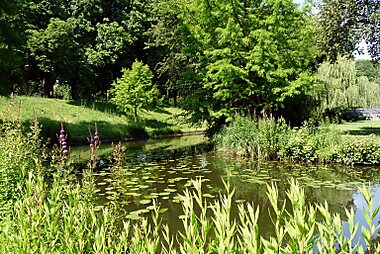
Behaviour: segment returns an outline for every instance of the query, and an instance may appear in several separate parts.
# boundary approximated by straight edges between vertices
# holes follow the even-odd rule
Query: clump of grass
[[[39,137],[40,130],[38,121],[34,117],[34,121],[29,131],[25,134],[22,124],[20,114],[19,104],[12,98],[6,111],[2,112],[2,121],[0,127],[0,207],[4,207],[9,201],[17,199],[23,191],[25,187],[24,184],[30,171],[36,173],[36,169],[45,157],[43,145]],[[41,160],[35,160],[36,157],[41,158]]]
[[[279,152],[281,148],[285,146],[285,142],[287,142],[291,134],[291,130],[282,118],[278,119],[278,120],[271,116],[264,116],[263,118],[245,117],[238,116],[233,123],[214,137],[214,140],[218,149],[233,151],[239,155],[251,156],[255,158],[271,159],[275,159],[280,156]]]

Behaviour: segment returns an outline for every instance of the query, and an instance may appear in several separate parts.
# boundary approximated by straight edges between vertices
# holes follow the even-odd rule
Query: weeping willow
[[[375,108],[380,107],[380,83],[372,82],[365,76],[358,76],[357,74],[355,61],[347,58],[348,57],[339,57],[335,63],[323,62],[318,70],[316,78],[317,81],[314,90],[314,94],[315,98],[319,103],[321,111],[341,109],[362,108]]]

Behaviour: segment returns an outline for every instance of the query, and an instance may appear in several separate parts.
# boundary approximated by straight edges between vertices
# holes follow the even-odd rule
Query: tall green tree
[[[313,65],[316,50],[312,27],[307,11],[299,10],[292,0],[241,1],[233,0],[194,0],[192,1],[180,1],[177,5],[177,27],[181,44],[180,53],[184,54],[190,60],[192,75],[188,75],[192,90],[184,100],[184,105],[198,118],[207,120],[211,123],[221,123],[231,120],[236,112],[251,112],[264,109],[270,111],[282,106],[284,100],[302,92],[310,83],[309,67]]]
[[[368,51],[372,59],[375,63],[380,64],[380,0],[358,0],[358,3],[361,7],[362,12],[361,13],[361,18],[363,22],[363,27],[365,36],[365,40],[368,46]]]
[[[355,51],[358,50],[358,45],[362,37],[362,33],[360,29],[361,25],[360,8],[356,0],[320,0],[317,6],[318,10],[317,17],[318,22],[317,25],[318,45],[325,54],[325,58],[331,61],[335,61],[339,55],[345,55],[352,57]]]
[[[122,69],[122,77],[118,78],[112,85],[113,87],[110,91],[112,97],[111,101],[116,104],[119,109],[125,112],[133,111],[134,117],[136,122],[138,119],[138,111],[141,109],[153,108],[152,107],[157,104],[159,92],[155,85],[152,84],[153,75],[151,71],[148,66],[139,61],[135,61],[132,65],[131,69]]]
[[[380,63],[380,0],[319,0],[317,6],[319,10],[317,15],[318,21],[318,27],[317,32],[319,39],[319,47],[325,52],[327,60],[335,61],[339,55],[353,56],[354,52],[360,51],[359,44],[362,40],[366,42],[368,51],[374,62]]]
[[[21,74],[21,60],[20,51],[21,43],[22,31],[19,30],[17,20],[20,14],[18,10],[20,5],[20,1],[16,0],[4,0],[0,2],[0,94],[6,94],[13,90],[12,87],[13,83],[17,82],[17,76]]]

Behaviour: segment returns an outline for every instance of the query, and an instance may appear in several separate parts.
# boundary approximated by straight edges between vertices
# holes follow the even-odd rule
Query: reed
[[[376,238],[376,233],[379,228],[378,222],[374,220],[380,209],[380,205],[375,206],[371,191],[371,186],[364,186],[359,189],[364,197],[368,208],[364,214],[368,225],[362,228],[355,224],[353,209],[346,211],[350,234],[344,236],[340,214],[331,213],[327,204],[308,204],[303,189],[296,181],[291,181],[285,202],[280,200],[278,190],[275,184],[267,185],[267,194],[270,205],[269,211],[261,210],[252,203],[237,204],[238,213],[235,217],[232,212],[235,206],[234,199],[234,191],[227,182],[224,193],[212,201],[204,197],[201,179],[192,181],[193,190],[185,190],[180,198],[184,214],[180,216],[184,229],[179,233],[172,230],[160,220],[159,203],[155,200],[153,212],[149,216],[136,221],[125,219],[118,213],[117,203],[112,202],[106,207],[99,209],[96,205],[96,188],[94,176],[91,170],[86,170],[80,182],[72,174],[64,174],[55,166],[45,160],[45,155],[39,151],[34,135],[38,132],[24,133],[17,121],[4,121],[2,125],[0,139],[1,165],[1,201],[4,205],[0,211],[0,253],[228,253],[313,253],[316,249],[321,253],[380,253],[380,246]],[[259,215],[270,216],[276,232],[271,236],[267,237],[260,236],[258,223]],[[359,246],[354,241],[354,236],[360,232],[367,246]],[[60,160],[60,166],[67,160]]]
[[[237,116],[235,121],[213,137],[217,151],[242,156],[252,157],[256,159],[271,160],[282,160],[297,161],[331,163],[332,162],[350,164],[369,164],[376,165],[380,164],[380,143],[371,136],[358,138],[347,137],[337,130],[330,123],[323,123],[316,127],[308,122],[305,122],[303,126],[299,128],[292,128],[288,126],[283,118],[275,119],[274,117],[265,115],[261,118],[257,118]]]

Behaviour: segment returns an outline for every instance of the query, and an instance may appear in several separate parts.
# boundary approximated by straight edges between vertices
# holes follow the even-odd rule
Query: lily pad
[[[135,213],[131,212],[133,213],[129,213],[126,217],[126,219],[135,220],[139,220],[140,218],[139,214]]]
[[[140,200],[139,203],[145,205],[151,203],[151,200],[149,199],[142,199],[144,200]]]

